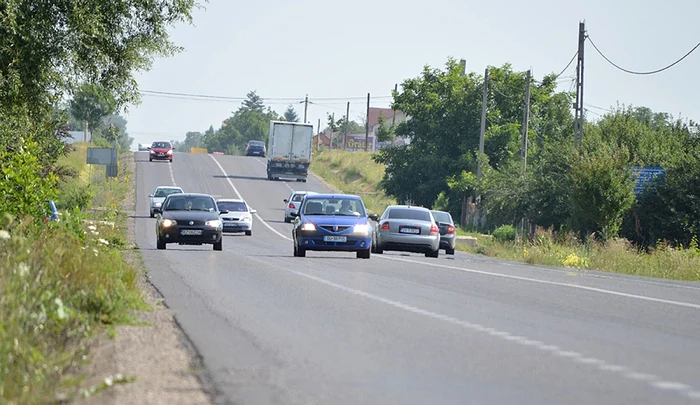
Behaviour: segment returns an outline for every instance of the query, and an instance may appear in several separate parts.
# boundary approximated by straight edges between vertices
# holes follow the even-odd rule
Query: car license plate
[[[419,234],[420,233],[420,229],[416,228],[402,227],[399,230],[400,233]]]
[[[202,230],[190,229],[183,229],[185,230],[181,230],[181,235],[200,235],[202,234]]]
[[[323,240],[325,241],[323,242],[345,242],[347,241],[347,237],[345,236],[324,236]]]

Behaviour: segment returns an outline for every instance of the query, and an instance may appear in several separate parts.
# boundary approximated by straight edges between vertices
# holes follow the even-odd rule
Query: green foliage
[[[42,165],[36,155],[41,151],[37,142],[28,142],[19,145],[11,152],[7,151],[0,153],[0,212],[10,214],[16,217],[23,215],[33,216],[35,220],[41,220],[45,212],[45,200],[53,198],[56,179],[54,174],[44,175]]]
[[[395,125],[387,125],[386,118],[380,115],[378,119],[378,124],[379,126],[376,132],[377,140],[379,142],[392,142],[395,138]]]
[[[60,211],[77,209],[82,210],[86,209],[90,204],[95,196],[95,193],[89,184],[85,184],[78,178],[72,178],[74,179],[69,179],[59,184],[59,195],[56,201],[57,209]]]
[[[299,121],[299,117],[294,108],[293,105],[290,104],[285,111],[283,115],[284,120],[291,122],[297,122]]]
[[[494,229],[493,236],[496,241],[503,243],[507,242],[514,241],[516,237],[516,231],[513,225],[504,225]]]

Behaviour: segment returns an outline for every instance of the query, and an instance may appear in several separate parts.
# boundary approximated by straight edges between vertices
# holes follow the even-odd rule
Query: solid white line
[[[172,167],[172,163],[170,163],[168,164],[170,175],[170,176],[173,186],[177,186],[176,182],[175,181],[174,175]]]
[[[554,285],[601,293],[611,295],[637,299],[647,301],[660,303],[696,309],[700,309],[700,305],[691,303],[663,299],[645,296],[598,288],[567,283],[543,280],[532,278],[484,271],[459,267],[409,259],[404,259],[395,257],[380,256],[376,255],[373,257],[379,257],[383,259],[403,262],[412,263],[434,267],[456,270],[469,273],[486,275],[491,276],[531,282],[549,285]]]
[[[225,179],[226,179],[233,190],[239,199],[244,199],[238,190],[233,183],[224,169],[219,162],[215,159],[213,155],[209,154],[210,158],[215,162],[223,174]],[[256,212],[255,215],[258,220],[266,227],[273,232],[279,236],[290,241],[294,240],[293,239],[284,235],[273,228]]]

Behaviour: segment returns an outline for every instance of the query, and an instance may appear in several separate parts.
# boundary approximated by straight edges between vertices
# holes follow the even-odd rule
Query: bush
[[[71,210],[75,208],[82,210],[86,209],[90,204],[95,196],[94,193],[89,184],[84,184],[77,178],[73,178],[67,180],[59,185],[59,196],[56,202],[58,210]]]
[[[499,227],[494,230],[493,235],[495,240],[502,243],[510,241],[514,241],[516,236],[516,230],[514,226],[510,225],[504,225]]]

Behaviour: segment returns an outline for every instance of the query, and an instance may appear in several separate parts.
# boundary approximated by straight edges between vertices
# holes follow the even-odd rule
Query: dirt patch
[[[73,403],[81,405],[106,404],[149,404],[161,405],[169,404],[206,405],[213,404],[202,383],[200,362],[186,337],[176,323],[173,314],[163,303],[163,298],[150,282],[144,269],[139,281],[145,300],[152,310],[137,313],[140,326],[118,326],[114,333],[104,332],[95,339],[88,356],[89,364],[82,370],[86,378],[80,386],[91,395],[78,397]],[[144,268],[135,246],[135,218],[128,218],[128,252],[125,258],[137,268]],[[121,162],[132,175],[130,182],[134,183],[135,164],[132,153]],[[135,207],[134,192],[124,202],[124,209],[131,213]]]

